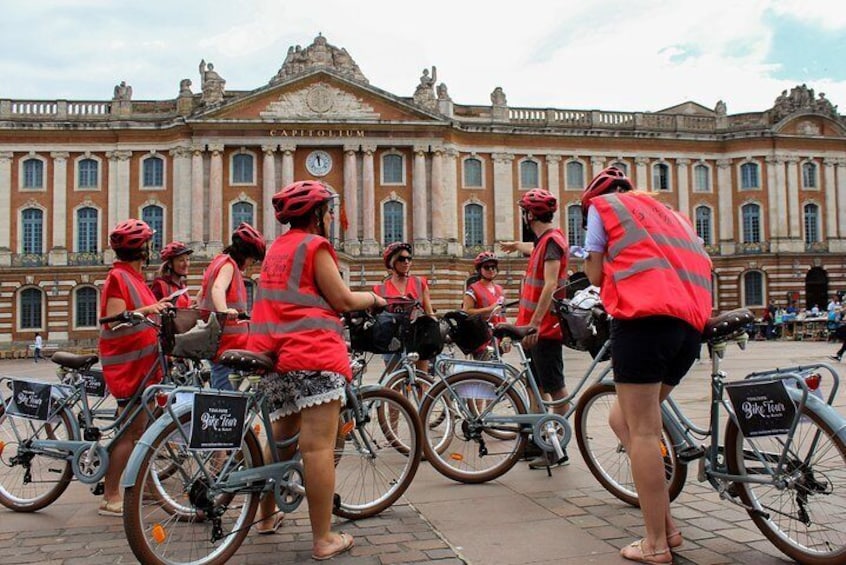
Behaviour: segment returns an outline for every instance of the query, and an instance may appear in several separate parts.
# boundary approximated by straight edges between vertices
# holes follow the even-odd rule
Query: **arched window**
[[[27,288],[22,291],[20,297],[20,313],[19,324],[21,329],[40,329],[42,324],[42,311],[43,293],[41,289],[35,288]]]
[[[742,206],[742,219],[743,243],[760,243],[760,209],[759,205],[753,203],[749,203]]]
[[[584,169],[584,165],[578,161],[569,161],[566,166],[566,184],[567,188],[585,188]]]
[[[820,241],[819,226],[819,208],[816,204],[811,203],[804,205],[805,244],[812,244]]]
[[[22,237],[22,254],[37,254],[39,255],[43,253],[43,211],[36,208],[29,208],[22,211],[22,226],[23,230]]]
[[[382,184],[404,184],[404,168],[403,157],[401,154],[390,153],[382,155]]]
[[[745,274],[743,282],[744,294],[744,302],[746,307],[764,306],[763,279],[763,274],[759,271],[750,271]]]
[[[670,189],[670,175],[669,166],[664,163],[658,163],[653,166],[653,190],[658,190],[665,191]]]
[[[464,171],[464,186],[466,187],[479,188],[483,186],[482,173],[482,161],[476,158],[468,158],[463,161]]]
[[[805,162],[802,166],[802,179],[804,188],[817,188],[817,167],[815,163],[811,162]]]
[[[23,161],[23,188],[32,189],[43,188],[44,186],[43,180],[44,164],[40,159],[31,158]]]
[[[232,156],[232,182],[236,184],[250,184],[254,183],[254,178],[253,155],[246,153],[239,153]]]
[[[163,243],[163,232],[164,228],[163,215],[163,209],[157,205],[147,205],[142,210],[142,220],[148,224],[154,231],[153,242],[153,250],[156,254],[162,249]]]
[[[539,173],[538,162],[531,160],[525,160],[520,163],[520,187],[526,189],[539,188]]]
[[[162,158],[153,156],[145,159],[143,162],[143,187],[164,187],[164,162]]]
[[[88,158],[78,161],[78,188],[97,188],[98,184],[98,162],[93,159]]]
[[[695,211],[695,226],[697,235],[701,238],[706,245],[710,245],[713,243],[712,236],[712,213],[710,208],[706,206],[698,206]]]
[[[97,290],[93,287],[80,287],[75,294],[75,327],[82,328],[97,327],[98,302],[97,297]]]
[[[404,241],[403,225],[404,209],[403,202],[395,201],[387,201],[383,207],[383,243],[386,245],[393,242]]]
[[[254,225],[254,206],[249,202],[241,201],[233,204],[231,213],[232,219],[232,230],[234,231],[237,226],[244,222]]]
[[[584,242],[583,218],[581,205],[577,204],[568,206],[567,210],[568,232],[568,245],[573,246],[582,246]]]
[[[464,209],[464,243],[465,247],[469,247],[480,246],[484,244],[484,236],[483,207],[479,204],[472,203],[466,205]]]
[[[77,209],[77,253],[98,253],[98,214],[96,209],[92,207],[85,207]]]
[[[710,169],[705,165],[699,164],[693,167],[694,177],[694,192],[711,192],[710,183]]]
[[[756,163],[745,163],[740,167],[741,177],[741,189],[752,189],[760,187],[759,181],[758,166]]]

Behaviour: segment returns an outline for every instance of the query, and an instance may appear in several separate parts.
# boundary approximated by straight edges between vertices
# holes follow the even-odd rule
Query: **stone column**
[[[194,205],[192,201],[192,178],[191,151],[189,147],[179,146],[170,150],[173,164],[173,177],[174,181],[171,216],[172,220],[173,239],[184,242],[188,241],[191,234],[191,220],[200,210],[198,205]]]
[[[842,252],[846,251],[846,160],[842,159],[837,159],[836,164],[836,173],[837,211],[840,239],[835,246],[830,246],[830,251],[835,251]]]
[[[294,181],[294,156],[297,146],[294,144],[284,144],[280,146],[280,150],[282,153],[282,173],[281,185],[286,186]],[[290,224],[281,224],[277,222],[276,225],[275,232],[277,236],[286,232],[290,228]]]
[[[278,223],[275,217],[275,213],[272,203],[272,198],[278,189],[276,181],[276,174],[275,157],[276,145],[262,145],[262,200],[261,205],[262,213],[261,230],[266,240],[271,241],[275,239],[275,235]]]
[[[605,168],[606,159],[602,157],[598,156],[592,156],[591,159],[591,168],[590,177],[585,179],[585,183],[589,183],[595,176]]]
[[[780,244],[781,234],[781,224],[780,220],[783,216],[783,207],[779,200],[779,195],[777,177],[777,168],[781,164],[775,157],[767,157],[765,160],[767,168],[768,190],[767,189],[768,203],[768,222],[772,252],[778,250]]]
[[[458,225],[458,160],[458,151],[451,147],[446,147],[443,158],[443,200],[442,204],[443,212],[443,234],[447,241],[447,253],[451,255],[462,255],[463,243],[459,236]]]
[[[516,202],[514,195],[513,166],[514,155],[509,153],[493,153],[492,157],[494,165],[494,237],[496,241],[508,241],[515,240],[515,227],[514,223]]]
[[[787,160],[787,198],[789,237],[792,240],[802,240],[802,231],[800,225],[800,221],[802,217],[799,198],[798,158],[790,156]],[[796,246],[795,242],[791,242],[791,246]],[[798,250],[803,250],[804,245]]]
[[[557,216],[558,216],[559,225],[567,237],[567,215],[565,203],[561,197],[564,188],[562,185],[560,171],[560,165],[562,158],[560,155],[546,155],[547,172],[548,184],[547,189],[557,200],[559,208]]]
[[[50,265],[67,265],[68,256],[67,241],[67,161],[70,153],[64,152],[51,152],[50,155],[53,160],[53,188],[52,211],[52,243],[49,251],[48,260]]]
[[[636,188],[646,191],[649,186],[649,180],[648,169],[649,159],[646,157],[639,156],[635,158],[635,178],[632,180]]]
[[[208,216],[209,228],[209,239],[207,245],[208,255],[213,256],[221,252],[224,246],[223,236],[224,232],[223,227],[223,152],[224,148],[223,144],[209,145],[211,156],[209,179],[209,212]],[[231,230],[225,230],[227,234]]]
[[[13,152],[0,152],[0,217],[6,218],[5,227],[0,227],[0,267],[10,266],[12,250],[11,245],[11,228],[13,221],[13,216],[11,208],[11,165],[13,157]]]
[[[130,173],[130,159],[132,155],[131,151],[116,151],[115,154],[117,158],[116,169],[116,192],[117,196],[116,209],[117,216],[114,219],[114,225],[121,221],[131,218],[136,218],[139,214],[135,211],[130,209],[130,186],[131,182]]]
[[[429,199],[431,203],[431,215],[432,229],[431,238],[433,255],[443,255],[447,252],[446,239],[444,231],[444,211],[445,205],[444,198],[443,159],[444,147],[433,147],[431,178],[431,195]]]
[[[825,186],[825,239],[829,241],[838,237],[837,210],[838,212],[835,178],[835,168],[837,160],[829,158],[823,159],[823,175]]]
[[[192,149],[191,166],[191,198],[193,203],[192,208],[195,212],[191,216],[190,239],[192,249],[198,252],[204,249],[204,219],[207,213],[207,209],[204,199],[204,177],[203,154],[205,148],[202,146],[194,146]]]
[[[692,211],[690,208],[690,183],[689,170],[690,159],[676,159],[678,183],[678,211],[692,219]]]
[[[343,147],[344,153],[344,159],[343,178],[344,178],[342,207],[347,221],[347,227],[344,233],[344,249],[348,254],[356,256],[361,254],[361,244],[359,238],[359,220],[357,153],[359,145],[346,145]]]
[[[717,160],[717,169],[716,187],[718,198],[719,218],[718,216],[719,234],[719,244],[722,255],[731,255],[735,253],[736,247],[736,241],[734,231],[734,216],[735,212],[733,202],[733,189],[731,181],[731,160],[725,159]]]
[[[414,145],[413,152],[412,204],[413,242],[415,255],[431,255],[431,242],[428,235],[427,225],[428,219],[428,197],[426,171],[426,154],[429,146]]]
[[[378,255],[380,251],[379,243],[375,240],[376,216],[375,187],[374,160],[374,154],[376,149],[376,145],[362,145],[363,156],[362,171],[362,185],[363,237],[361,250],[363,255]]]

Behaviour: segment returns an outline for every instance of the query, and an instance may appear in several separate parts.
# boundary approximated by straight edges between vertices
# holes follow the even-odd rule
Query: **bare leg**
[[[136,443],[143,434],[146,424],[146,417],[143,413],[139,413],[133,422],[129,423],[120,439],[110,446],[109,463],[104,479],[104,499],[110,503],[122,501],[120,489],[120,479]],[[118,408],[119,415],[126,411],[126,408]]]

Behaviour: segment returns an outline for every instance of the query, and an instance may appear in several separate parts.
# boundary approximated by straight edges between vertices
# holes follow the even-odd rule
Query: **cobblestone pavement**
[[[347,555],[335,559],[334,563],[379,564],[410,563],[534,564],[627,563],[618,556],[618,548],[643,535],[640,512],[618,501],[604,490],[587,471],[574,441],[570,448],[571,465],[554,470],[551,478],[541,471],[531,471],[522,462],[499,480],[483,485],[461,485],[448,480],[423,463],[404,501],[375,518],[358,522],[337,521],[336,527],[354,535],[357,546]],[[82,484],[74,483],[55,504],[36,514],[16,514],[0,508],[0,562],[6,564],[29,563],[118,563],[135,561],[124,538],[120,520],[96,516],[96,500]],[[672,507],[686,541],[684,547],[676,553],[675,563],[769,565],[789,562],[758,532],[743,509],[720,500],[717,494],[696,480],[696,465],[691,464],[684,490]],[[249,536],[231,563],[297,563],[310,561],[310,534],[306,513],[300,510],[287,518],[284,526],[276,536]],[[819,362],[836,349],[836,345],[817,342],[751,342],[747,352],[730,351],[723,367],[737,378],[762,368]],[[709,363],[698,364],[673,395],[688,415],[700,425],[707,421]],[[0,374],[47,377],[52,373],[52,365],[18,361],[0,362]],[[587,364],[585,356],[567,351],[568,385],[574,386]],[[846,414],[846,395],[841,391],[834,405]]]

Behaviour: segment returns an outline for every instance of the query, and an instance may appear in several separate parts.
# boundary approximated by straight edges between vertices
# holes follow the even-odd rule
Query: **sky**
[[[654,112],[690,100],[710,108],[723,99],[730,114],[768,110],[782,91],[804,83],[846,112],[846,10],[835,0],[571,0],[514,2],[418,0],[411,2],[372,0],[319,0],[300,2],[281,0],[144,0],[136,3],[123,0],[6,0],[0,19],[0,99],[35,100],[108,100],[121,80],[132,86],[134,100],[175,99],[181,78],[190,78],[199,91],[199,61],[212,62],[230,90],[254,90],[267,84],[281,66],[290,45],[309,45],[320,32],[332,46],[345,47],[372,85],[400,96],[412,96],[423,69],[437,66],[437,75],[456,104],[490,105],[490,92],[499,85],[507,95],[508,106]]]

